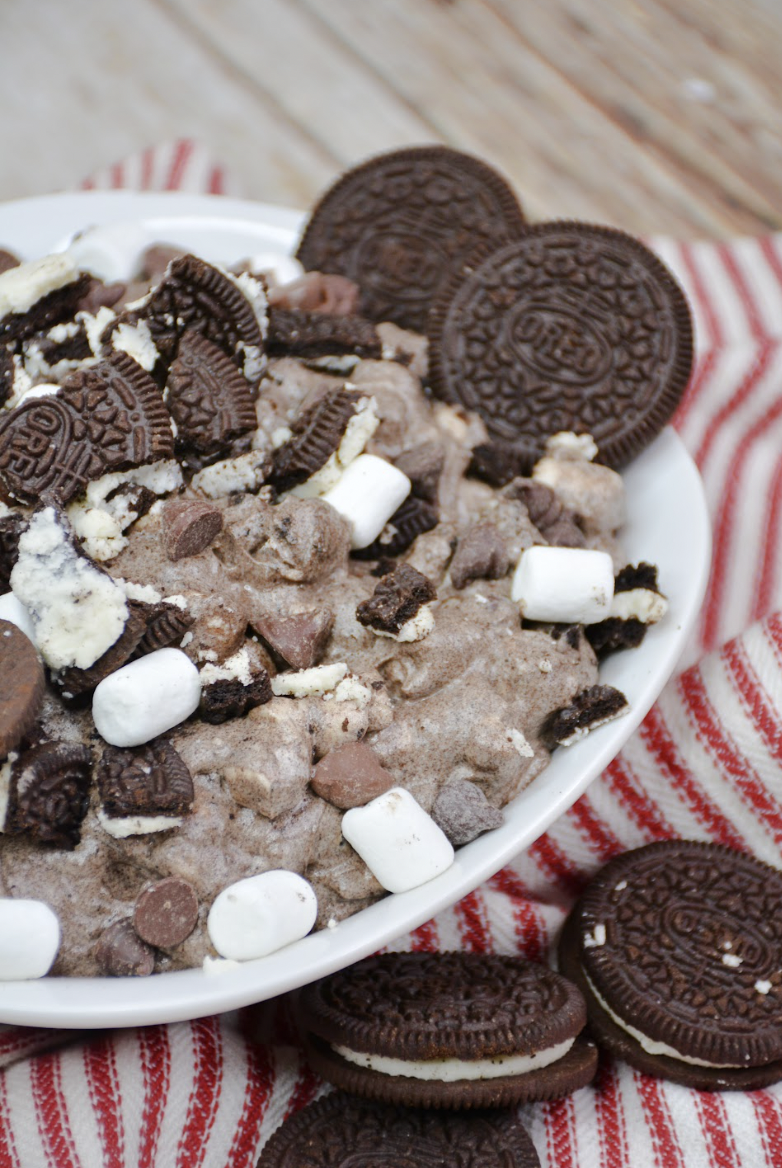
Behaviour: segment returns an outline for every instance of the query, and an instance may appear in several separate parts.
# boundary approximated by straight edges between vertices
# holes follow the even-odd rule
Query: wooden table
[[[145,145],[185,134],[199,138],[229,166],[243,195],[305,207],[343,168],[372,153],[412,143],[440,141],[481,155],[503,170],[518,190],[531,218],[566,216],[609,222],[635,232],[717,237],[782,228],[782,115],[779,110],[782,4],[775,0],[135,0],[124,4],[91,0],[1,0],[0,10],[0,199],[75,186],[87,173]]]

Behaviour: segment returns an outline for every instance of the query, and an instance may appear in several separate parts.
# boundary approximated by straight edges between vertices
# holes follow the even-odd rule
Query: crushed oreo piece
[[[516,477],[530,475],[535,459],[507,444],[500,442],[491,442],[477,445],[472,449],[470,462],[466,472],[467,477],[477,478],[495,488],[504,487]]]
[[[365,548],[351,551],[351,557],[361,560],[371,560],[399,556],[408,549],[419,535],[435,528],[439,522],[440,514],[437,507],[410,493],[397,510],[391,517],[378,538]]]
[[[205,337],[194,332],[186,332],[179,343],[177,355],[168,373],[165,390],[166,404],[177,427],[177,442],[202,454],[212,454],[225,451],[234,439],[257,428],[257,421],[250,383],[223,350]]]
[[[96,959],[101,972],[105,976],[149,976],[154,972],[155,960],[155,950],[137,934],[130,919],[124,919],[115,922],[108,926],[101,936],[96,947]]]
[[[12,396],[16,371],[14,363],[14,355],[11,346],[0,345],[0,407]]]
[[[220,724],[231,719],[242,717],[251,710],[271,700],[272,696],[271,680],[267,671],[261,668],[254,672],[249,685],[236,678],[216,680],[203,686],[199,711],[202,720],[212,724]]]
[[[510,566],[510,560],[506,541],[497,527],[489,521],[483,521],[475,525],[460,539],[450,567],[450,578],[454,587],[460,590],[475,579],[501,579],[507,572]]]
[[[550,546],[581,548],[586,546],[585,537],[574,516],[562,503],[555,491],[544,483],[529,479],[520,478],[509,485],[506,489],[506,493],[523,503],[527,510],[530,520]]]
[[[64,742],[44,742],[26,750],[12,766],[7,817],[5,830],[10,834],[26,834],[41,843],[71,851],[79,843],[81,825],[88,810],[92,765],[91,753],[87,747]]]
[[[20,344],[58,324],[73,319],[79,302],[86,292],[91,280],[89,274],[81,274],[74,279],[40,298],[26,312],[9,314],[0,319],[0,344]]]
[[[614,589],[615,593],[637,589],[643,589],[659,593],[658,580],[658,570],[656,566],[643,561],[635,565],[629,564],[622,568],[616,575]]]
[[[271,307],[269,315],[269,329],[267,344],[269,356],[293,356],[305,359],[333,356],[354,355],[363,359],[379,359],[382,355],[382,343],[373,323],[357,316],[346,316],[277,307]]]
[[[612,686],[596,684],[580,692],[570,705],[554,711],[545,719],[541,728],[540,737],[545,747],[550,751],[559,745],[569,745],[583,737],[590,731],[626,712],[629,707],[626,696]]]
[[[188,767],[168,740],[160,739],[143,746],[126,749],[106,746],[97,768],[97,782],[102,809],[106,815],[115,818],[138,816],[182,816],[191,810],[194,794],[192,778]]]
[[[471,841],[484,832],[501,826],[504,821],[503,813],[488,802],[482,789],[474,783],[467,780],[454,779],[448,782],[441,789],[434,803],[431,814],[435,822],[441,829],[454,847],[459,847]]]
[[[146,611],[146,630],[142,636],[131,659],[136,658],[169,646],[178,646],[194,622],[194,617],[186,610],[171,602],[162,601],[148,607]]]
[[[145,606],[128,600],[128,617],[121,635],[106,652],[87,668],[70,666],[51,673],[50,681],[66,706],[79,706],[89,697],[100,682],[128,662],[136,649],[146,630]]]
[[[12,512],[0,518],[0,594],[10,590],[10,576],[17,559],[19,539],[22,533],[27,528],[27,521],[18,513]]]
[[[166,551],[169,559],[174,562],[197,554],[209,547],[223,529],[223,513],[221,509],[208,501],[194,498],[175,498],[168,501],[164,509],[164,523]]]
[[[346,276],[310,271],[299,278],[283,285],[279,285],[270,289],[268,296],[270,307],[338,315],[354,315],[357,311],[360,292],[358,285]]]
[[[411,494],[428,503],[436,505],[438,501],[438,487],[445,460],[445,452],[441,444],[435,441],[429,441],[405,451],[396,458],[394,465],[407,476],[411,483]]]
[[[610,653],[630,648],[636,648],[643,642],[648,626],[636,618],[624,619],[609,616],[606,620],[583,627],[586,637],[600,660]]]
[[[339,447],[350,420],[355,414],[357,405],[364,395],[356,391],[340,389],[330,391],[298,415],[291,425],[292,437],[274,452],[269,481],[279,493],[287,491],[307,480],[322,467]]]
[[[317,664],[324,652],[334,623],[334,613],[325,609],[315,609],[287,616],[267,616],[254,621],[253,626],[277,656],[282,658],[287,665],[295,669],[305,669]]]
[[[157,500],[157,496],[147,487],[139,483],[127,482],[121,484],[106,496],[106,502],[122,499],[128,512],[133,512],[136,520],[146,515]]]
[[[356,611],[356,618],[363,626],[396,635],[407,622],[414,617],[421,607],[436,597],[436,587],[428,578],[407,563],[401,562],[393,572],[379,581],[372,596],[358,605]]]
[[[612,615],[605,620],[585,627],[585,634],[600,661],[610,653],[629,648],[636,648],[642,643],[649,625],[658,619],[665,610],[665,601],[658,588],[658,571],[656,566],[645,562],[641,562],[636,565],[628,564],[616,574],[614,591],[615,597],[632,592],[637,594],[632,599],[636,603],[635,610],[631,604],[622,615]],[[614,606],[619,607],[615,600]]]

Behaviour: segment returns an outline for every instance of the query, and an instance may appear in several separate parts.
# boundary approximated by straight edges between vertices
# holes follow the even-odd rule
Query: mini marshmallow
[[[61,933],[59,920],[55,912],[45,902],[28,899],[11,899],[1,898],[0,903],[0,981],[26,980],[44,977],[49,971],[56,957],[60,945]]]
[[[301,278],[305,273],[305,269],[299,260],[292,256],[271,251],[254,254],[248,259],[247,265],[253,274],[266,276],[270,285],[274,287],[287,284]]]
[[[406,789],[396,786],[363,806],[347,810],[342,821],[342,833],[383,887],[390,892],[403,892],[425,883],[450,867],[454,859],[454,849],[443,832]]]
[[[94,694],[92,711],[96,728],[106,742],[119,747],[129,747],[143,744],[186,719],[198,708],[201,692],[199,672],[191,660],[179,649],[163,648],[131,662],[108,676],[97,687]]]
[[[330,504],[351,524],[351,548],[360,549],[368,546],[379,536],[385,525],[411,491],[410,479],[386,460],[370,454],[361,454],[346,469],[337,483],[321,497]]]
[[[0,619],[8,621],[18,627],[35,645],[35,632],[33,622],[28,609],[11,591],[0,596]]]
[[[218,894],[208,914],[207,928],[212,944],[221,957],[235,961],[250,960],[264,956],[306,936],[314,925],[317,914],[317,899],[310,883],[292,871],[277,869],[237,881]]]
[[[69,244],[66,254],[80,270],[85,270],[107,282],[122,281],[126,280],[129,272],[134,270],[141,255],[152,241],[148,232],[138,224],[131,222],[119,222],[87,229]]]
[[[512,581],[511,596],[520,606],[522,616],[530,620],[563,623],[591,624],[606,619],[610,613],[614,589],[614,575],[612,559],[607,553],[593,550],[536,545],[522,552]]]

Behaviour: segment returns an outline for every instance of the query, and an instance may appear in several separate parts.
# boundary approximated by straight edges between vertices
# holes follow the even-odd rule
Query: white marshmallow
[[[87,229],[69,244],[66,254],[79,269],[88,271],[108,282],[126,280],[129,273],[133,272],[142,253],[152,241],[148,231],[133,222],[119,222]]]
[[[365,548],[379,536],[386,523],[411,491],[411,482],[404,474],[386,460],[370,454],[362,454],[352,461],[335,485],[321,497],[329,503],[350,523],[352,531],[351,544],[353,549]]]
[[[198,669],[181,650],[164,647],[124,666],[104,679],[95,690],[92,709],[95,726],[103,738],[112,745],[126,747],[141,745],[183,721],[197,709],[200,700],[201,686]]]
[[[252,273],[266,276],[273,287],[289,283],[301,278],[306,273],[303,266],[295,257],[270,251],[256,254],[250,257],[248,265]]]
[[[235,961],[250,960],[264,956],[306,936],[314,925],[317,914],[317,899],[312,888],[306,880],[292,871],[277,869],[237,881],[218,894],[208,914],[207,927],[212,944],[221,957]]]
[[[406,789],[396,786],[363,806],[347,810],[342,821],[342,833],[383,887],[390,892],[403,892],[427,882],[450,867],[454,859],[454,849],[443,832]]]
[[[25,980],[43,977],[49,972],[59,949],[61,933],[59,920],[56,914],[46,903],[37,900],[1,898],[0,903],[0,981]]]
[[[0,619],[8,621],[18,627],[35,645],[34,625],[28,609],[11,591],[0,596]]]
[[[612,559],[607,553],[593,550],[545,546],[533,546],[522,552],[512,581],[511,598],[519,603],[522,615],[529,620],[590,624],[606,619],[610,613],[614,589],[614,576]]]

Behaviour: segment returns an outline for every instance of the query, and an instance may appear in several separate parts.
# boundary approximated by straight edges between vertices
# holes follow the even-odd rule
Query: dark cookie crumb
[[[587,688],[577,695],[571,705],[552,712],[544,721],[540,733],[541,740],[548,750],[552,750],[559,745],[568,745],[582,737],[589,731],[617,717],[627,710],[628,704],[626,697],[618,690],[611,686],[598,684]]]
[[[407,563],[400,563],[393,572],[379,581],[371,598],[360,603],[356,610],[356,617],[360,624],[396,635],[406,622],[414,617],[420,608],[436,597],[436,588],[432,581]]]

